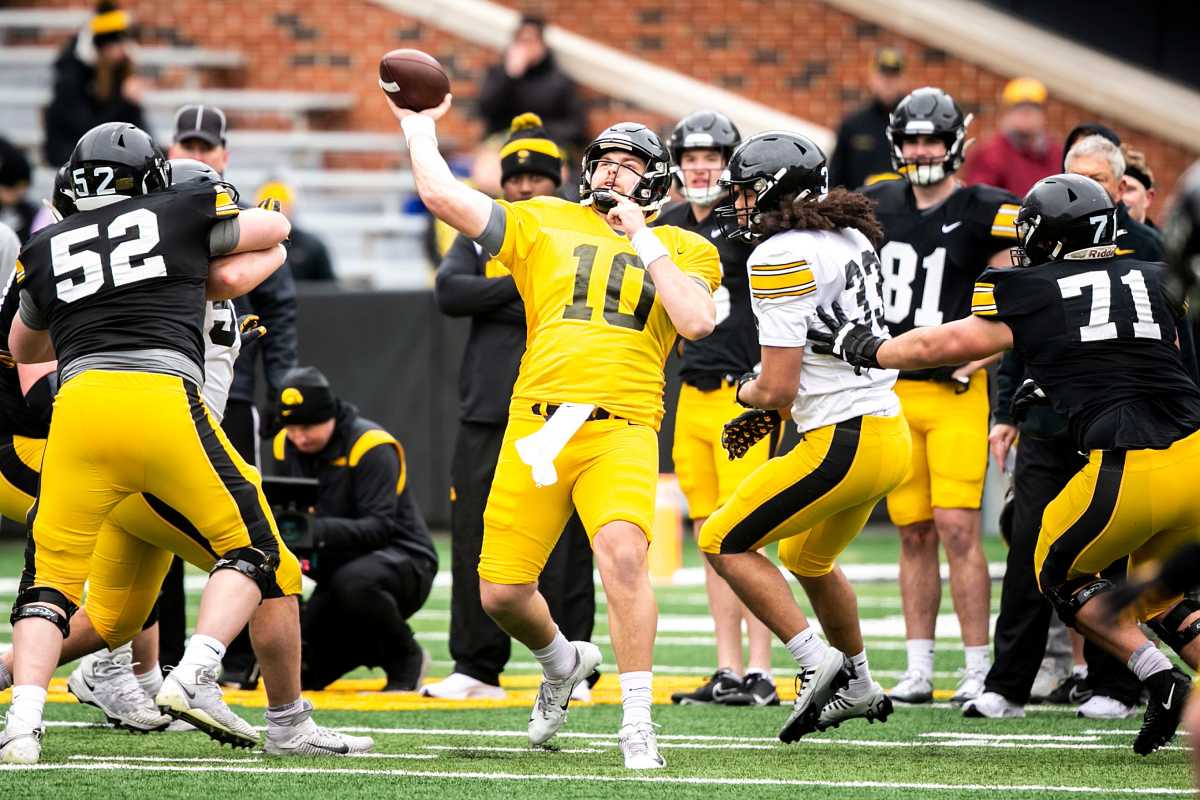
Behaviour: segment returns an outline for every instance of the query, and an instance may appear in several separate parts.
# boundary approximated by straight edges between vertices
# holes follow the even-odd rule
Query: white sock
[[[967,670],[975,670],[985,673],[991,668],[990,645],[981,645],[979,646],[964,646],[965,660],[965,665]]]
[[[934,639],[906,639],[907,659],[907,670],[918,672],[928,679],[932,679],[934,660]]]
[[[7,667],[0,661],[0,691],[3,691],[12,686],[12,676]]]
[[[145,694],[152,699],[156,696],[163,682],[163,674],[159,665],[156,661],[146,672],[140,674],[135,671],[135,678]]]
[[[1139,681],[1144,681],[1152,675],[1162,671],[1171,669],[1172,665],[1165,655],[1151,642],[1146,642],[1133,653],[1127,663],[1128,668],[1135,674]]]
[[[850,681],[846,693],[853,697],[861,697],[871,690],[873,682],[870,675],[867,655],[865,649],[859,653],[850,657],[856,675]]]
[[[39,685],[15,685],[12,690],[11,704],[7,716],[7,725],[6,729],[9,734],[26,733],[36,730],[42,726],[44,707],[47,695],[47,689]]]
[[[546,647],[531,651],[535,658],[541,664],[546,678],[553,681],[563,680],[571,674],[578,662],[578,654],[561,632],[557,631],[554,638]]]
[[[821,661],[829,647],[819,636],[811,626],[795,636],[786,643],[786,647],[799,666],[807,668],[818,665]]]
[[[757,675],[770,682],[774,683],[772,672],[770,667],[762,667],[750,666],[746,672],[746,679],[748,679],[752,676]]]
[[[218,669],[226,650],[225,645],[215,638],[200,634],[193,634],[190,638],[184,653],[176,669],[187,667],[213,669]]]
[[[651,722],[652,687],[652,674],[649,670],[619,673],[622,696],[623,715],[622,726],[632,724]]]
[[[1088,669],[1086,664],[1078,664],[1072,666],[1072,675],[1079,680],[1085,680],[1088,676]]]

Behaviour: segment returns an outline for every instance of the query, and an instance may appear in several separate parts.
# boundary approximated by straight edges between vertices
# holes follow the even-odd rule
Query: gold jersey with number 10
[[[651,277],[627,237],[614,231],[602,217],[589,207],[553,197],[541,197],[514,203],[497,201],[506,213],[504,240],[496,259],[510,269],[526,308],[527,346],[513,394],[513,407],[528,410],[533,403],[591,403],[627,420],[657,428],[663,416],[664,365],[677,333],[658,297]],[[671,225],[652,228],[679,269],[712,291],[721,283],[721,268],[717,249],[702,237]]]

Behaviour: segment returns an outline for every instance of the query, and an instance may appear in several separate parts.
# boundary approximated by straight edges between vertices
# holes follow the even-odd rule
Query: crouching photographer
[[[335,397],[324,375],[313,367],[300,367],[286,374],[277,401],[283,428],[272,444],[278,473],[286,477],[317,479],[315,506],[302,510],[286,509],[276,512],[280,533],[317,585],[302,611],[302,686],[318,690],[359,666],[381,667],[388,676],[384,691],[417,690],[429,657],[416,641],[407,621],[428,598],[437,569],[437,556],[424,521],[406,485],[405,454],[399,442],[377,424],[360,416],[355,406]]]

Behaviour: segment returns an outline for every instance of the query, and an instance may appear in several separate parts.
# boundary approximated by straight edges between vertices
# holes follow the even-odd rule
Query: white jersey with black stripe
[[[835,231],[786,231],[774,235],[757,246],[747,262],[753,311],[758,322],[760,344],[773,347],[805,348],[798,394],[792,406],[792,416],[801,433],[863,415],[891,416],[900,412],[899,401],[893,389],[897,374],[896,370],[862,370],[860,374],[840,359],[815,353],[808,345],[808,328],[813,325],[824,327],[815,314],[818,307],[829,309],[836,301],[850,320],[870,320],[876,333],[885,337],[879,259],[869,241],[858,230],[842,229]]]
[[[202,396],[210,412],[218,422],[222,420],[234,373],[234,364],[240,352],[241,341],[236,312],[232,300],[206,302],[204,329],[205,333],[205,374]]]

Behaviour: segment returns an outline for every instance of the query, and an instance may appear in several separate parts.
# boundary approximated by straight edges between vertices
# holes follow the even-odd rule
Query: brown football
[[[418,111],[438,106],[451,89],[447,73],[435,58],[421,51],[413,49],[396,49],[387,53],[381,58],[379,66],[379,85],[398,107]]]

